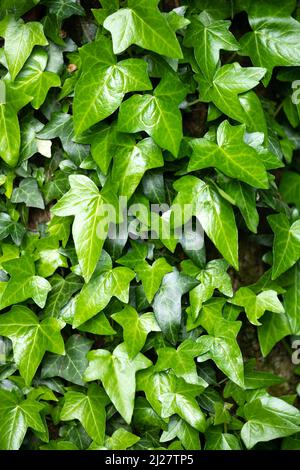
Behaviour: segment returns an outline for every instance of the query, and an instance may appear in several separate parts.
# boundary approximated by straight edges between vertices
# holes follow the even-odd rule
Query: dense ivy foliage
[[[234,449],[300,449],[300,412],[297,407],[297,369],[300,328],[300,92],[300,13],[295,0],[197,0],[173,1],[145,0],[0,0],[0,195],[0,449]],[[273,368],[277,353],[284,362],[281,370]],[[127,215],[119,208],[126,197],[130,207]]]

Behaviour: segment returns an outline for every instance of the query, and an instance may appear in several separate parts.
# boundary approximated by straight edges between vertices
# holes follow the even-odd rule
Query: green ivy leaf
[[[193,176],[185,176],[175,182],[174,187],[178,194],[173,203],[178,204],[183,208],[187,205],[192,204],[192,215],[196,215],[204,230],[227,261],[238,270],[238,235],[234,215],[230,204],[222,198],[213,185],[205,182]]]
[[[32,105],[34,109],[39,109],[44,102],[51,87],[59,87],[61,82],[59,76],[52,72],[44,71],[48,61],[48,57],[46,51],[42,49],[36,49],[27,61],[23,69],[19,74],[15,83],[17,87],[17,90],[21,90],[26,94],[33,96]]]
[[[171,417],[168,424],[168,429],[161,434],[160,441],[161,443],[172,441],[176,436],[180,440],[183,446],[187,450],[200,450],[201,446],[200,445],[199,435],[197,431],[187,423],[187,422],[175,415],[175,416]]]
[[[109,116],[118,109],[126,93],[143,90],[151,90],[152,86],[147,73],[147,63],[141,59],[127,59],[117,63],[115,55],[113,54],[111,42],[103,36],[96,41],[88,44],[83,47],[80,52],[80,56],[82,61],[82,73],[75,87],[74,110],[74,122],[76,134],[80,134],[93,125]],[[93,63],[89,60],[93,56]]]
[[[112,33],[114,53],[118,54],[126,50],[130,45],[135,44],[139,46],[170,57],[177,58],[182,58],[182,54],[181,49],[175,34],[169,25],[166,19],[157,8],[158,0],[128,0],[128,8],[121,9],[106,18],[103,24],[103,26]]]
[[[223,121],[218,128],[217,133],[217,144],[206,138],[198,139],[194,139],[190,141],[193,152],[188,168],[189,172],[209,167],[214,167],[230,177],[238,179],[256,188],[268,188],[269,184],[266,170],[260,156],[252,146],[243,143],[245,130],[245,126],[231,126],[228,121]]]
[[[201,283],[190,291],[189,297],[190,299],[190,307],[187,311],[192,315],[193,319],[197,319],[203,303],[212,297],[215,290],[216,289],[228,297],[232,297],[233,294],[230,276],[227,274],[228,264],[225,260],[213,260],[208,263],[204,269],[199,272],[195,278]]]
[[[276,313],[283,313],[284,309],[282,305],[277,296],[276,291],[272,290],[264,290],[257,295],[250,288],[246,287],[241,287],[236,293],[234,297],[231,301],[234,305],[244,307],[245,311],[250,322],[255,325],[260,325],[259,318],[263,315],[266,310]]]
[[[89,282],[85,284],[80,293],[74,298],[74,315],[73,326],[77,327],[91,318],[106,307],[113,296],[117,297],[121,302],[128,303],[130,281],[135,277],[135,273],[131,270],[125,267],[112,268],[112,263],[110,257],[103,251],[101,260],[93,276]]]
[[[25,203],[27,207],[33,207],[41,209],[45,209],[43,198],[39,190],[37,182],[34,178],[24,178],[18,187],[14,189],[12,194],[11,201],[14,203]]]
[[[85,176],[81,175],[71,175],[69,178],[71,188],[59,201],[52,209],[53,214],[63,217],[73,215],[75,216],[72,229],[75,246],[79,262],[83,276],[86,282],[90,280],[101,254],[102,248],[109,229],[110,215],[106,213],[106,205],[111,203],[116,207],[117,201],[109,191],[99,191],[97,187],[92,180]]]
[[[26,23],[22,20],[17,21],[11,16],[6,16],[0,23],[0,36],[4,37],[5,41],[4,50],[8,67],[12,80],[14,80],[20,71],[36,45],[45,46],[48,44],[47,40],[43,32],[43,28],[41,24],[37,22],[30,22]]]
[[[154,299],[153,305],[153,309],[157,322],[160,327],[162,332],[171,343],[175,344],[177,340],[181,321],[182,310],[181,307],[181,296],[186,293],[198,283],[192,278],[184,274],[179,273],[178,271],[174,271],[174,272],[166,274],[163,279],[161,286]]]
[[[60,314],[61,310],[75,292],[76,292],[81,288],[82,284],[78,276],[72,273],[64,278],[58,274],[54,274],[49,280],[51,286],[51,290],[48,296],[46,304],[44,310],[44,315],[45,317],[49,316],[58,318]]]
[[[146,313],[139,316],[135,309],[129,305],[126,305],[123,310],[112,315],[113,320],[120,324],[123,329],[123,335],[129,358],[134,358],[142,349],[145,344],[147,336],[151,331],[161,331],[152,312]]]
[[[179,109],[179,105],[183,100],[187,91],[184,85],[178,78],[169,74],[164,76],[152,95],[138,95],[136,94],[121,104],[118,120],[118,129],[122,132],[126,132],[133,133],[143,131],[147,132],[154,140],[161,147],[168,150],[175,156],[177,156],[182,138],[182,117]]]
[[[89,365],[85,373],[85,380],[90,381],[100,379],[106,392],[114,405],[125,421],[129,424],[131,421],[134,405],[134,400],[136,384],[135,375],[137,371],[150,367],[151,361],[140,353],[137,354],[134,359],[130,359],[125,343],[120,343],[111,354],[108,350],[101,349],[92,351],[88,354]]]
[[[43,363],[41,374],[42,378],[62,377],[64,379],[75,384],[83,386],[85,383],[82,378],[83,374],[88,366],[87,354],[92,346],[92,340],[82,337],[79,335],[71,335],[65,344],[65,356],[51,354],[47,355]]]
[[[285,214],[281,213],[268,216],[268,221],[274,233],[273,256],[272,279],[278,278],[280,274],[286,271],[295,264],[300,257],[300,220],[297,220],[291,224],[288,218]]]
[[[20,398],[17,394],[12,391],[4,390],[0,390],[0,409],[1,413],[0,430],[0,448],[3,450],[18,450],[23,442],[28,427],[38,432],[44,432],[45,427],[40,414],[41,411],[44,407],[44,405],[35,400]]]
[[[243,36],[240,41],[241,47],[241,54],[250,56],[252,61],[255,66],[264,67],[268,70],[263,82],[266,87],[271,79],[273,68],[279,66],[300,66],[300,54],[298,48],[298,39],[300,31],[300,23],[291,17],[276,18],[272,18],[273,12],[271,17],[262,16],[254,18],[250,18],[250,22],[253,32],[248,33]]]
[[[139,278],[142,282],[146,297],[149,303],[151,303],[154,297],[160,286],[165,275],[172,272],[173,268],[168,264],[164,258],[160,258],[150,265],[144,260],[143,262],[138,262],[135,267],[135,270]]]
[[[0,308],[2,309],[16,303],[20,303],[27,299],[32,298],[37,305],[42,309],[45,305],[48,293],[51,289],[51,286],[49,282],[42,277],[36,275],[35,265],[32,257],[28,256],[23,256],[21,257],[7,261],[2,264],[3,268],[9,273],[10,277],[9,281],[2,283],[1,293]]]
[[[188,28],[185,35],[184,42],[185,46],[194,47],[195,57],[200,68],[203,74],[209,79],[213,77],[219,62],[220,50],[235,51],[239,49],[239,44],[229,30],[231,23],[232,22],[223,20],[215,20],[210,14],[204,11],[202,13],[191,18],[191,23]]]
[[[85,11],[78,2],[77,0],[42,0],[42,3],[48,7],[49,13],[55,15],[59,20],[63,20],[71,16],[76,15],[83,16],[85,13]]]
[[[212,79],[208,80],[205,76],[200,74],[195,76],[199,83],[202,100],[206,102],[212,101],[223,113],[236,120],[247,125],[250,129],[253,124],[251,116],[249,117],[244,108],[240,100],[240,95],[257,86],[259,82],[265,75],[266,69],[257,67],[242,67],[236,62],[231,64],[227,64],[218,69]],[[257,128],[253,130],[259,130]]]
[[[43,319],[40,323],[38,318],[31,310],[26,307],[20,306],[14,306],[9,312],[1,315],[0,320],[0,334],[10,338],[13,344],[14,354],[14,359],[18,366],[21,375],[24,379],[27,386],[29,386],[46,351],[48,351],[59,354],[64,354],[64,343],[59,330],[63,329],[64,323],[54,318]]]
[[[272,397],[266,394],[251,401],[245,405],[243,409],[247,422],[243,427],[241,431],[241,436],[247,448],[250,449],[258,442],[264,442],[281,437],[285,437],[300,431],[300,412],[293,406],[278,398]]]
[[[104,440],[106,415],[105,407],[109,402],[106,395],[103,390],[95,384],[92,384],[88,387],[87,394],[75,391],[66,392],[64,405],[61,411],[60,418],[65,421],[77,419],[81,422],[84,428],[91,438],[98,443],[102,444]]]

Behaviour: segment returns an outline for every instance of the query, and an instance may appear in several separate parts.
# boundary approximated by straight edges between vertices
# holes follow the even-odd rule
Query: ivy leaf
[[[41,1],[39,0],[4,0],[1,2],[0,11],[0,15],[2,16],[5,14],[10,13],[14,14],[18,18],[31,9]]]
[[[71,188],[59,201],[52,209],[53,214],[63,217],[73,215],[75,216],[72,229],[72,233],[79,262],[83,276],[86,282],[90,280],[100,256],[104,242],[108,232],[111,214],[107,213],[107,205],[112,203],[116,207],[117,203],[115,198],[107,191],[99,191],[97,187],[92,180],[83,175],[71,175],[69,178]]]
[[[110,257],[104,252],[102,252],[102,258],[93,276],[89,282],[85,284],[80,293],[74,298],[74,314],[73,327],[77,327],[91,318],[106,307],[113,296],[117,297],[121,302],[128,303],[130,283],[135,276],[135,273],[131,270],[125,267],[112,268],[112,263]]]
[[[76,134],[80,134],[93,125],[109,116],[118,109],[126,93],[143,90],[151,90],[152,86],[147,73],[147,63],[141,59],[128,59],[118,62],[112,50],[111,41],[104,37],[86,45],[80,51],[80,56],[82,60],[82,73],[75,87],[74,110],[74,122]],[[92,55],[94,57],[92,66],[89,59]],[[98,56],[98,61],[94,58]]]
[[[58,274],[54,274],[49,280],[51,285],[51,290],[48,296],[46,304],[44,310],[44,317],[54,317],[58,318],[60,314],[61,310],[75,292],[76,292],[81,288],[82,284],[78,276],[72,273],[64,278]]]
[[[160,258],[151,265],[149,265],[146,261],[137,263],[135,270],[139,278],[142,282],[146,297],[149,303],[151,303],[154,297],[160,286],[165,275],[172,272],[173,268],[166,262],[165,258]]]
[[[13,220],[11,218],[8,213],[1,212],[0,215],[0,240],[4,239],[10,235],[14,243],[19,247],[21,243],[24,235],[25,235],[26,231],[25,227],[20,223]]]
[[[106,438],[105,443],[105,448],[111,450],[126,450],[131,447],[135,444],[140,440],[140,438],[132,433],[123,428],[119,428],[114,432],[112,436]]]
[[[200,74],[195,76],[200,85],[201,99],[206,102],[212,101],[218,109],[228,116],[251,127],[253,123],[249,121],[249,117],[241,103],[240,99],[240,95],[257,86],[259,82],[265,75],[266,69],[257,67],[242,67],[236,62],[231,64],[227,64],[218,69],[212,79],[208,80],[205,76]]]
[[[185,176],[175,182],[174,187],[178,194],[172,203],[179,204],[182,209],[192,204],[192,215],[196,216],[200,222],[204,230],[227,261],[238,270],[238,236],[236,224],[233,212],[229,203],[222,198],[214,186],[199,179],[193,176]]]
[[[299,263],[293,268],[292,279],[292,283],[287,289],[283,296],[284,300],[284,305],[285,311],[290,327],[291,334],[298,335],[300,334],[300,268]]]
[[[33,96],[33,99],[31,103],[34,109],[39,109],[44,102],[50,88],[60,86],[60,79],[58,75],[52,72],[44,71],[46,67],[48,59],[46,51],[42,49],[35,49],[35,50],[26,63],[23,69],[19,74],[15,83],[18,89],[29,95]]]
[[[158,145],[165,149],[170,151],[174,156],[177,156],[182,138],[182,117],[179,109],[179,105],[183,100],[187,91],[184,85],[176,76],[174,77],[170,74],[166,74],[154,91],[153,95],[140,95],[136,94],[124,102],[120,107],[118,122],[118,130],[122,132],[134,133],[144,131],[148,133]]]
[[[145,369],[151,366],[152,362],[140,353],[137,354],[134,359],[130,359],[125,343],[121,343],[114,349],[113,353],[102,349],[91,351],[88,355],[89,365],[85,373],[85,380],[90,381],[100,379],[106,392],[117,410],[128,424],[131,422],[134,405],[134,400],[136,384],[135,377],[136,372],[140,370]]]
[[[187,450],[200,450],[201,446],[200,445],[199,435],[197,431],[187,423],[187,422],[175,415],[175,416],[171,417],[168,424],[168,429],[162,433],[160,438],[160,442],[164,443],[165,442],[172,441],[176,436],[180,440],[183,446]]]
[[[109,402],[106,395],[103,390],[95,384],[92,384],[88,386],[87,394],[75,391],[70,391],[65,394],[65,401],[60,416],[63,421],[78,419],[82,424],[84,428],[91,438],[98,443],[102,444],[104,440],[105,432],[106,412],[105,407]]]
[[[23,442],[28,427],[38,432],[44,433],[45,428],[40,413],[44,406],[44,405],[35,400],[20,398],[15,392],[1,389],[0,392],[0,410],[1,414],[0,429],[0,448],[3,450],[18,450]]]
[[[17,113],[22,108],[31,101],[31,96],[26,95],[23,93],[17,93],[11,82],[4,81],[0,81],[0,156],[8,165],[13,167],[17,165],[19,157],[20,141],[20,128]]]
[[[232,434],[227,433],[223,433],[217,428],[209,428],[205,435],[206,439],[205,450],[211,450],[209,451],[216,450],[242,450],[239,442],[236,436]]]
[[[67,154],[69,158],[79,165],[84,159],[88,155],[89,151],[88,147],[84,145],[73,142],[74,136],[73,120],[72,116],[66,113],[59,112],[55,112],[51,114],[51,119],[40,132],[37,133],[37,138],[42,140],[46,140],[53,139],[59,137],[62,143],[63,148]]]
[[[217,312],[213,303],[211,304],[205,304],[199,316],[199,322],[209,334],[200,336],[196,341],[202,348],[202,354],[198,358],[199,362],[211,358],[223,373],[231,379],[236,384],[243,388],[244,386],[244,372],[242,355],[236,339],[238,333],[241,327],[241,322],[237,321],[230,321],[222,318],[221,313]]]
[[[12,203],[25,203],[27,207],[33,207],[41,209],[45,209],[43,198],[39,190],[37,182],[34,178],[24,178],[20,183],[19,187],[14,188],[11,199]]]
[[[181,343],[177,349],[169,347],[162,348],[157,350],[158,358],[155,368],[156,371],[162,371],[172,369],[176,376],[184,379],[188,383],[199,385],[206,387],[207,383],[202,378],[198,376],[196,366],[194,359],[196,357],[201,353],[201,347],[198,347],[197,343],[190,339],[186,339]]]
[[[48,44],[47,40],[43,32],[43,28],[41,24],[37,22],[31,22],[25,23],[21,19],[17,21],[11,16],[6,16],[0,23],[0,36],[4,37],[5,40],[4,51],[8,67],[12,80],[14,80],[20,71],[36,45],[45,46]]]
[[[216,20],[204,10],[200,15],[191,17],[191,23],[186,32],[184,40],[184,45],[190,47],[194,47],[195,57],[202,73],[209,79],[212,78],[216,70],[219,60],[220,50],[235,51],[239,49],[239,44],[229,30],[231,22],[226,20]]]
[[[118,54],[126,50],[130,45],[135,44],[141,47],[172,58],[182,58],[182,54],[181,49],[175,34],[166,19],[157,8],[158,0],[128,0],[128,8],[121,9],[106,18],[103,24],[103,26],[112,33],[114,53]]]
[[[114,162],[112,170],[112,180],[115,190],[119,196],[127,197],[129,199],[134,193],[142,178],[146,171],[158,167],[163,166],[164,163],[161,151],[151,138],[146,138],[137,143],[133,140],[128,140],[128,145],[120,146],[120,149],[114,154]]]
[[[284,213],[271,215],[267,219],[274,233],[273,256],[272,279],[276,279],[281,274],[286,271],[295,264],[300,257],[300,220],[296,220],[291,225],[288,218]]]
[[[263,356],[266,357],[270,352],[275,345],[277,343],[283,338],[291,334],[290,324],[287,315],[283,314],[278,314],[274,315],[270,312],[266,312],[261,321],[262,325],[258,328],[258,337],[261,351]]]
[[[192,314],[193,319],[197,319],[203,303],[212,297],[215,289],[217,289],[226,296],[231,297],[233,294],[230,276],[227,274],[228,264],[225,260],[217,259],[209,262],[206,266],[195,278],[201,283],[189,292],[190,303],[190,309],[187,311]]]
[[[257,229],[259,221],[259,215],[256,206],[256,192],[254,188],[240,182],[236,180],[230,180],[225,182],[220,185],[223,190],[228,194],[234,203],[239,209],[242,215],[249,230],[253,232],[253,233],[257,233]]]
[[[174,393],[163,393],[160,397],[162,404],[162,417],[167,418],[175,414],[179,416],[184,420],[192,427],[197,430],[203,433],[206,427],[206,423],[205,416],[194,397],[188,394],[176,392]]]
[[[2,284],[3,288],[0,303],[0,308],[2,309],[11,305],[22,302],[27,299],[32,298],[37,305],[42,309],[45,305],[48,292],[51,290],[51,285],[44,277],[36,276],[35,266],[32,257],[28,256],[22,256],[22,257],[2,263],[3,268],[9,273],[10,277],[9,281]]]
[[[79,335],[71,335],[65,344],[65,356],[50,354],[44,359],[41,374],[42,378],[62,377],[64,379],[72,383],[83,386],[85,383],[82,378],[83,374],[88,366],[87,354],[91,348],[93,341]]]
[[[264,313],[267,310],[276,313],[283,313],[284,309],[281,303],[278,299],[276,291],[272,290],[265,290],[257,295],[248,287],[241,287],[236,293],[234,297],[230,302],[234,304],[239,306],[244,307],[245,311],[250,322],[255,325],[259,325],[261,324],[258,320]]]
[[[43,4],[48,7],[49,13],[55,15],[59,20],[63,20],[71,16],[76,15],[83,16],[85,13],[85,11],[77,1],[78,0],[42,0]]]
[[[180,327],[182,311],[181,306],[181,296],[186,293],[198,283],[192,278],[184,274],[179,273],[178,271],[174,271],[174,272],[166,274],[162,282],[161,286],[154,299],[153,305],[153,309],[157,322],[163,333],[172,344],[176,344]]]
[[[0,320],[0,335],[5,336],[10,338],[13,344],[14,355],[14,359],[18,366],[21,375],[24,379],[27,386],[29,386],[46,351],[48,351],[59,354],[64,354],[64,343],[59,330],[63,329],[64,323],[54,318],[49,318],[45,319],[40,322],[37,316],[29,309],[23,306],[14,306],[9,312],[1,315]]]
[[[193,152],[188,168],[189,172],[209,167],[214,167],[230,177],[238,179],[256,188],[260,188],[265,189],[269,186],[267,173],[264,165],[259,155],[254,148],[247,144],[243,143],[245,130],[245,126],[231,126],[228,121],[223,121],[218,128],[217,133],[217,144],[206,138],[194,139],[190,141]]]
[[[134,358],[142,349],[145,344],[147,336],[151,331],[161,331],[152,312],[146,313],[139,316],[136,310],[128,304],[122,311],[115,313],[110,317],[122,326],[123,330],[124,343],[125,343],[128,353],[130,359]]]
[[[263,16],[249,19],[253,32],[246,33],[240,40],[241,49],[240,54],[249,56],[255,66],[264,67],[268,70],[263,82],[266,87],[271,79],[273,68],[279,66],[298,66],[300,63],[300,55],[298,47],[298,39],[300,32],[300,23],[291,17],[282,17],[274,18],[272,13],[271,17],[266,18]]]
[[[251,401],[245,405],[243,411],[247,422],[243,427],[241,431],[241,436],[247,448],[250,449],[258,442],[265,442],[274,439],[291,435],[300,431],[300,413],[298,409],[290,405],[283,400],[266,394]]]

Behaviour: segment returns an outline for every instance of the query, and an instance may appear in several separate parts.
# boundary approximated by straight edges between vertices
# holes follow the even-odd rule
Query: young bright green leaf
[[[175,156],[177,156],[182,138],[182,119],[179,105],[183,100],[187,91],[182,82],[177,78],[169,74],[164,77],[154,91],[153,95],[140,95],[136,94],[124,102],[120,107],[118,122],[118,129],[122,132],[134,133],[144,131],[148,133],[159,146],[170,151]]]
[[[105,426],[106,414],[105,407],[109,402],[106,395],[103,390],[95,384],[92,384],[88,386],[87,394],[75,391],[66,392],[64,405],[61,411],[61,419],[65,421],[77,419],[81,422],[84,428],[91,438],[99,444],[103,444],[105,433]]]
[[[48,59],[46,51],[42,49],[36,49],[30,57],[22,70],[19,74],[15,83],[18,89],[33,97],[32,105],[35,109],[39,109],[44,102],[51,87],[60,87],[60,79],[58,75],[52,72],[44,71],[46,67]]]
[[[205,450],[217,450],[221,451],[228,450],[241,450],[241,446],[237,438],[234,434],[224,433],[218,428],[212,428],[209,428],[205,434],[206,439]]]
[[[22,302],[27,299],[32,298],[37,305],[42,309],[45,305],[48,293],[51,289],[51,286],[49,282],[42,277],[36,275],[35,265],[32,257],[28,256],[22,256],[22,257],[4,262],[2,265],[5,270],[9,273],[10,279],[6,282],[2,284],[3,290],[1,290],[0,308],[2,309],[11,305]]]
[[[58,274],[54,274],[49,280],[52,288],[47,298],[47,301],[44,310],[44,315],[58,318],[60,314],[61,310],[68,301],[72,295],[80,289],[82,285],[82,283],[79,278],[79,277],[72,273],[63,278]]]
[[[56,215],[65,217],[66,216],[75,215],[72,230],[76,251],[83,276],[86,282],[90,280],[101,254],[102,248],[108,232],[109,228],[111,214],[107,210],[107,205],[112,203],[116,207],[117,203],[114,196],[104,191],[99,192],[98,188],[88,177],[81,175],[71,175],[69,179],[71,188],[68,193],[63,196],[56,205],[52,208],[52,212]]]
[[[79,294],[74,298],[74,315],[73,326],[76,327],[84,323],[106,307],[113,296],[117,297],[121,302],[128,303],[130,283],[135,276],[135,273],[131,270],[125,267],[112,268],[112,263],[110,257],[104,252],[102,252],[103,256],[96,271],[90,281],[86,284],[84,286]]]
[[[162,404],[162,417],[166,418],[176,414],[186,421],[190,426],[199,431],[203,433],[206,427],[206,423],[205,416],[194,397],[188,394],[178,393],[163,393],[160,397]]]
[[[237,62],[224,65],[217,70],[213,78],[209,80],[203,75],[196,75],[196,78],[199,83],[202,100],[209,102],[212,101],[218,109],[230,117],[246,125],[251,128],[253,124],[251,116],[249,117],[239,99],[241,95],[257,86],[259,82],[265,75],[266,69],[257,67],[242,67]],[[250,129],[253,130],[260,130],[258,129]]]
[[[172,441],[176,436],[180,440],[183,446],[187,450],[200,450],[200,443],[199,436],[198,432],[185,421],[177,416],[171,417],[168,425],[168,429],[162,433],[160,440],[161,443]]]
[[[201,354],[201,348],[192,339],[187,339],[180,344],[180,345],[177,349],[166,347],[158,350],[158,359],[154,370],[159,371],[169,370],[171,368],[176,376],[184,379],[188,383],[194,384],[206,387],[207,383],[197,374],[196,364],[194,358]]]
[[[300,412],[295,407],[288,404],[283,400],[266,395],[264,395],[247,403],[244,408],[244,412],[247,423],[242,427],[241,436],[247,448],[250,449],[258,442],[263,442],[282,437],[288,436],[300,431]]]
[[[152,312],[146,313],[139,316],[135,309],[129,305],[126,305],[123,310],[112,315],[113,320],[120,324],[123,329],[123,335],[125,344],[130,358],[134,358],[142,349],[146,341],[147,335],[152,331],[161,331]]]
[[[0,429],[0,448],[3,450],[18,450],[23,442],[28,427],[38,432],[44,432],[45,427],[40,414],[41,411],[44,407],[44,405],[35,400],[20,398],[13,391],[3,390],[0,390],[0,410],[1,414]]]
[[[229,30],[230,25],[230,21],[220,20],[216,20],[204,10],[200,15],[192,17],[191,22],[186,32],[184,42],[185,46],[194,47],[195,57],[200,68],[203,74],[209,79],[213,77],[219,62],[220,50],[235,51],[239,49],[239,44]]]
[[[245,311],[250,322],[255,325],[260,325],[259,318],[263,315],[266,310],[276,313],[283,313],[284,309],[282,305],[277,296],[276,291],[272,290],[264,290],[257,295],[248,287],[241,287],[236,293],[234,297],[230,302],[231,302],[235,305],[241,306],[245,308]]]
[[[63,329],[64,323],[54,318],[49,318],[45,319],[40,322],[37,316],[29,309],[23,306],[14,306],[9,312],[1,315],[0,320],[0,335],[5,336],[10,338],[13,344],[14,354],[14,359],[18,366],[21,375],[24,379],[27,386],[30,384],[46,351],[49,351],[58,354],[64,354],[64,343],[59,330]]]
[[[192,204],[192,212],[199,220],[204,230],[227,261],[238,270],[238,235],[234,215],[231,207],[229,203],[223,199],[213,186],[193,176],[185,176],[175,182],[174,187],[178,194],[174,201],[174,204],[179,204],[183,209],[185,205]]]
[[[217,260],[213,260],[208,263],[204,269],[199,272],[195,278],[201,283],[190,291],[189,297],[190,299],[190,307],[186,310],[192,315],[193,319],[197,318],[202,307],[202,304],[212,297],[216,288],[225,295],[231,297],[233,294],[230,276],[227,274],[228,264],[225,260],[219,259]]]
[[[277,343],[282,339],[287,336],[291,334],[291,327],[288,318],[286,314],[274,314],[267,311],[261,320],[261,325],[258,330],[258,336],[260,348],[263,356],[266,357]]]
[[[158,290],[165,275],[172,272],[173,268],[168,264],[164,258],[160,258],[151,265],[145,261],[137,263],[135,267],[138,277],[142,282],[146,297],[149,303],[151,303],[155,295]]]
[[[238,179],[257,188],[268,188],[269,184],[266,169],[259,155],[254,148],[242,142],[245,131],[245,126],[231,126],[228,121],[223,121],[217,131],[217,144],[205,138],[191,140],[190,144],[193,150],[193,153],[188,167],[189,171],[193,171],[213,166],[228,176]]]
[[[0,36],[4,37],[5,39],[4,51],[10,75],[13,81],[20,71],[36,45],[44,46],[48,44],[47,40],[43,32],[43,28],[41,24],[37,22],[30,22],[24,23],[22,19],[17,21],[11,16],[6,16],[0,23]]]
[[[13,167],[17,165],[19,157],[20,143],[20,128],[17,113],[22,108],[31,101],[31,97],[21,92],[17,92],[15,88],[11,82],[4,81],[0,81],[0,156],[9,166]]]
[[[281,274],[286,271],[296,263],[300,257],[300,220],[297,220],[291,224],[288,218],[285,214],[281,213],[268,216],[268,221],[274,233],[273,256],[272,279],[276,279]]]
[[[199,362],[211,358],[222,371],[235,383],[241,387],[244,387],[244,374],[243,361],[240,349],[236,339],[238,333],[241,327],[241,322],[235,321],[230,321],[222,318],[221,314],[217,313],[214,308],[214,304],[205,304],[201,312],[199,318],[200,323],[208,333],[208,335],[202,335],[195,341],[202,349],[201,355],[197,358]]]
[[[101,349],[92,351],[88,354],[89,365],[85,373],[85,380],[91,381],[100,379],[106,392],[114,405],[125,421],[129,424],[131,421],[134,405],[134,400],[136,384],[135,377],[136,372],[140,370],[145,369],[151,366],[152,362],[140,353],[137,354],[134,359],[130,359],[125,343],[121,343],[117,347],[111,354],[108,350]]]
[[[113,54],[111,42],[104,36],[96,41],[86,45],[81,49],[80,54],[82,61],[82,73],[75,87],[74,110],[74,122],[76,134],[80,134],[88,128],[112,114],[120,105],[126,93],[143,90],[152,90],[152,85],[147,74],[147,64],[144,60],[138,59],[127,59],[117,63],[116,56]],[[93,56],[93,63],[88,59]]]
[[[249,55],[254,65],[260,67],[264,67],[268,70],[264,82],[264,86],[268,85],[272,75],[273,68],[279,66],[300,66],[300,55],[298,47],[298,40],[300,32],[300,23],[291,17],[266,18],[262,15],[261,17],[249,19],[253,31],[246,34],[240,39],[241,49],[240,54]]]
[[[123,196],[129,199],[133,195],[143,176],[146,171],[154,168],[163,166],[164,163],[161,151],[151,138],[147,138],[137,143],[133,140],[128,141],[128,145],[120,146],[119,150],[117,150],[114,156],[114,161],[112,171],[112,182],[116,191],[119,196]]]
[[[113,41],[114,53],[118,54],[126,50],[130,45],[135,44],[141,47],[172,58],[181,58],[182,54],[181,49],[175,34],[172,30],[165,18],[157,8],[158,0],[128,0],[128,8],[121,9],[109,16],[104,22],[104,27],[111,32]]]

